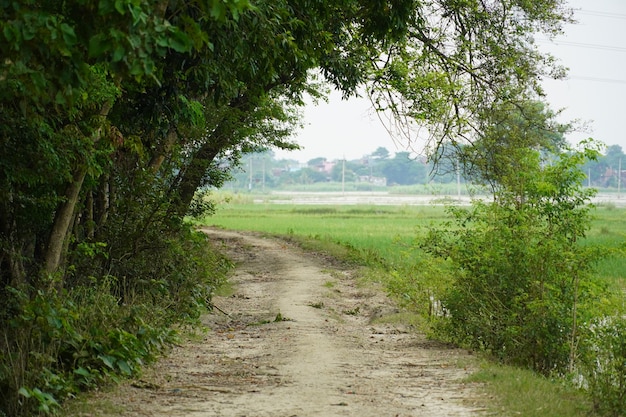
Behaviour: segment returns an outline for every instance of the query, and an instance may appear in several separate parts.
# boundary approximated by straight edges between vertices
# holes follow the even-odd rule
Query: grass
[[[467,382],[484,384],[493,397],[490,402],[489,409],[491,415],[534,417],[591,417],[592,404],[584,392],[559,380],[554,380],[542,377],[531,371],[486,362],[481,365],[480,370],[469,377]]]
[[[418,206],[310,206],[262,204],[228,204],[219,208],[215,215],[205,220],[206,224],[215,225],[229,229],[258,231],[270,234],[284,235],[317,240],[319,244],[326,242],[331,246],[336,243],[360,252],[363,259],[373,261],[384,259],[392,265],[402,261],[399,251],[401,245],[410,243],[414,237],[418,227],[425,227],[445,220],[442,207]]]
[[[220,207],[215,215],[205,220],[207,224],[237,230],[251,230],[274,235],[281,235],[297,241],[306,249],[325,252],[345,261],[371,267],[363,269],[363,276],[384,277],[384,272],[379,270],[405,266],[415,260],[402,255],[404,248],[412,242],[418,229],[438,225],[448,218],[442,206],[315,206],[279,205],[267,203],[253,204],[246,202],[241,204],[230,203]],[[488,395],[493,398],[490,415],[514,415],[523,417],[546,416],[592,416],[590,399],[584,393],[570,386],[562,380],[553,380],[542,377],[530,371],[489,363],[485,363],[478,372],[471,377],[469,381],[483,384]],[[610,205],[602,205],[593,210],[594,217],[584,243],[603,247],[606,255],[597,265],[597,275],[612,287],[626,290],[626,258],[623,253],[626,246],[626,210]],[[420,321],[399,315],[394,320]],[[333,284],[330,280],[325,286],[332,288]]]

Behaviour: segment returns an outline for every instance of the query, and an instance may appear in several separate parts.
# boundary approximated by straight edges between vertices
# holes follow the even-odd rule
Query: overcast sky
[[[560,121],[565,122],[576,119],[590,122],[590,131],[574,133],[567,138],[572,144],[590,136],[609,145],[619,144],[626,152],[626,130],[623,125],[626,120],[626,0],[570,0],[569,4],[575,9],[575,18],[579,23],[565,27],[566,33],[551,44],[546,41],[539,41],[538,45],[556,56],[570,70],[568,79],[560,81],[548,81],[544,84],[547,94],[547,99],[553,109],[565,109]],[[276,151],[276,157],[294,159],[304,162],[317,157],[325,157],[329,159],[356,159],[371,153],[379,147],[385,147],[392,153],[405,150],[405,144],[395,143],[371,109],[367,99],[341,100],[341,95],[333,92],[328,103],[321,102],[316,106],[311,104],[304,110],[305,126],[294,138],[305,149],[292,152]]]

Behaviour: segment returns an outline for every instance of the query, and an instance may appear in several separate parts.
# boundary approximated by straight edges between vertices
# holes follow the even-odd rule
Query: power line
[[[598,77],[580,76],[569,76],[570,79],[574,79],[588,81],[601,82],[615,84],[626,84],[626,80],[614,79]]]
[[[594,16],[601,17],[613,18],[618,19],[626,19],[626,14],[615,13],[599,11],[579,9],[574,12],[576,13]]]
[[[600,50],[604,50],[618,52],[626,52],[626,47],[611,46],[609,45],[592,44],[577,42],[567,41],[553,40],[541,39],[537,39],[538,42],[540,42],[558,46],[562,45],[567,46],[571,46],[591,49]]]
[[[568,75],[567,77],[562,79],[554,80],[552,81],[569,81],[576,80],[596,82],[600,82],[614,84],[626,84],[626,80],[600,77],[586,76]]]

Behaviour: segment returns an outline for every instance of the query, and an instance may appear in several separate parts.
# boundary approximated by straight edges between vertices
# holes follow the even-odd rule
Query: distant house
[[[324,161],[321,161],[317,164],[311,167],[313,169],[319,172],[327,173],[329,174],[331,173],[333,168],[337,163],[336,161],[332,161],[332,162],[326,160],[322,160]]]
[[[387,186],[387,180],[385,177],[367,176],[359,176],[358,179],[359,182],[368,183],[378,186]]]
[[[626,170],[619,171],[610,167],[608,167],[600,178],[600,186],[606,187],[615,186],[618,178],[623,185],[626,180]]]

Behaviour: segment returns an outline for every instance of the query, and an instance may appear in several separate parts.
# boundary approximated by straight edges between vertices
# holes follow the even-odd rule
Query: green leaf
[[[126,52],[125,48],[121,45],[118,45],[115,49],[115,50],[112,57],[113,62],[118,62],[122,60],[123,59]]]
[[[32,394],[31,396],[31,391],[24,387],[22,387],[18,390],[18,394],[21,395],[26,398],[31,398]]]
[[[75,45],[77,42],[77,37],[73,28],[67,24],[63,22],[60,26],[61,31],[63,35],[63,39],[66,44],[66,45],[71,46]]]
[[[18,37],[19,33],[15,28],[14,26],[6,23],[3,29],[3,33],[5,37],[6,40],[10,42],[14,41]]]
[[[171,36],[168,40],[168,46],[176,51],[181,53],[189,51],[191,47],[191,41],[187,35],[183,32],[175,27],[171,34]]]
[[[74,374],[82,376],[87,378],[91,377],[91,373],[86,369],[82,367],[79,367],[73,371],[74,373]]]
[[[124,15],[126,12],[127,1],[123,0],[115,0],[115,8],[119,14]]]
[[[98,357],[108,368],[114,369],[114,365],[116,361],[117,360],[113,357],[108,355],[102,355],[104,354],[98,355]]]
[[[211,9],[210,13],[213,18],[217,20],[220,20],[224,18],[226,13],[226,8],[224,4],[221,0],[214,0],[212,3]]]
[[[104,54],[108,50],[110,49],[109,44],[107,40],[103,34],[99,34],[92,37],[89,42],[88,52],[90,57],[98,57]]]
[[[136,77],[138,77],[144,74],[144,68],[141,62],[136,60],[134,60],[130,68],[130,74]]]
[[[117,363],[117,365],[121,372],[126,375],[130,375],[132,374],[132,370],[131,368],[125,360],[118,360]]]

